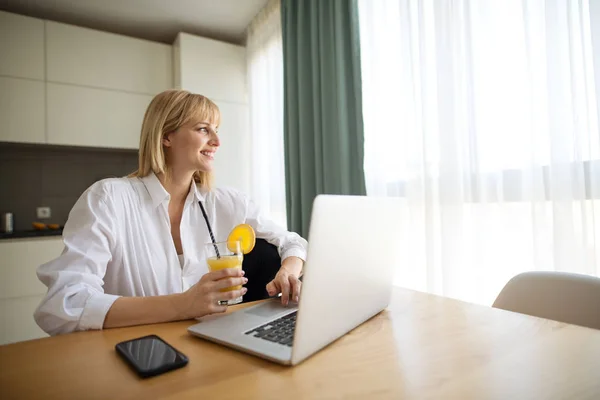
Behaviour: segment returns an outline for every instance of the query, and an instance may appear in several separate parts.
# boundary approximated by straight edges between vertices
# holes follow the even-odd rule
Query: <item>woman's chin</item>
[[[212,162],[208,163],[204,163],[204,162],[202,163],[197,165],[196,168],[198,171],[205,172],[212,172],[214,168],[213,169],[213,164]]]

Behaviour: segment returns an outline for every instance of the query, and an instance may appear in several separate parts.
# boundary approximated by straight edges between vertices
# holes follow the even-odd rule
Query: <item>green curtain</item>
[[[288,228],[307,238],[313,199],[318,194],[366,195],[363,164],[364,153],[358,12],[356,0],[281,0],[284,65],[284,131],[285,165]]]

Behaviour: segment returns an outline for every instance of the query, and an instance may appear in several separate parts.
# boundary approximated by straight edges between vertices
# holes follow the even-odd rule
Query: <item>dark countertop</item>
[[[34,230],[16,231],[9,233],[0,232],[0,240],[5,239],[28,238],[44,237],[53,236],[61,236],[63,231],[61,227],[61,229],[51,230],[52,229],[38,230]]]

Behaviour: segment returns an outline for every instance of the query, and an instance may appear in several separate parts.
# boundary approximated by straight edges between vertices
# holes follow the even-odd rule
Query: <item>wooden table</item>
[[[387,399],[600,399],[600,331],[536,318],[403,289],[395,289],[392,303],[388,309],[296,367],[284,367],[192,337],[185,331],[192,321],[79,333],[0,346],[0,399],[115,399],[119,398],[138,399],[316,399],[320,398]],[[139,379],[117,355],[114,349],[115,343],[152,333],[157,334],[190,357],[189,366],[146,380]]]

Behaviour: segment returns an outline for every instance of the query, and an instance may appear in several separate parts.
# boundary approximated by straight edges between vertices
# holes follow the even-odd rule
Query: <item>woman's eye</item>
[[[204,133],[208,133],[208,132],[207,128],[203,127],[201,127],[200,126],[199,131]]]

